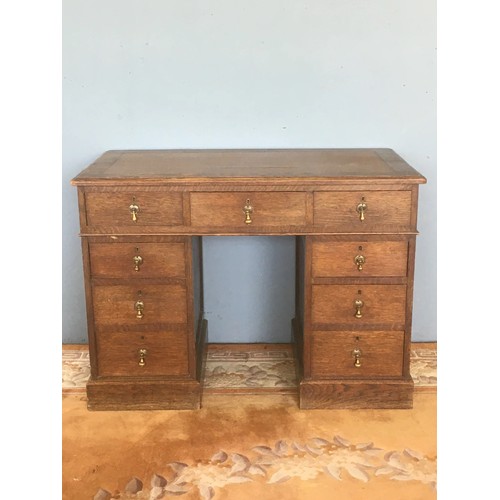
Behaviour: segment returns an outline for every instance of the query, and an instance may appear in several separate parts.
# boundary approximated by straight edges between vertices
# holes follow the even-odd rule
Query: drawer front
[[[220,193],[212,192],[208,193],[191,193],[191,226],[216,227],[230,226],[242,228],[284,226],[304,226],[306,222],[306,194],[301,192],[254,192]]]
[[[403,325],[405,321],[406,299],[406,285],[312,285],[312,324],[346,324],[353,325],[388,324]]]
[[[185,248],[184,243],[137,243],[89,243],[91,276],[101,278],[185,278]]]
[[[312,333],[311,342],[311,376],[316,377],[347,377],[352,378],[379,377],[402,377],[404,345],[404,331],[317,331]]]
[[[112,191],[94,192],[87,192],[85,196],[87,222],[88,226],[104,225],[109,226],[134,226],[138,227],[152,225],[183,225],[182,193],[158,191],[143,191],[139,190],[129,192],[116,192]]]
[[[187,320],[187,313],[186,290],[182,285],[161,285],[139,284],[134,286],[126,285],[99,285],[93,287],[94,317],[97,328],[108,326],[127,326],[127,328],[156,324],[184,324]]]
[[[412,196],[411,191],[339,191],[337,192],[315,192],[314,197],[314,224],[327,226],[331,228],[349,232],[362,232],[384,227],[404,229],[411,229],[411,202]]]
[[[407,271],[408,245],[407,241],[354,241],[350,242],[328,241],[312,241],[312,271],[313,277],[379,277],[383,276],[392,277],[406,277]]]
[[[186,333],[182,331],[178,332],[115,332],[99,335],[97,342],[98,352],[98,376],[180,376],[188,374],[188,349]]]

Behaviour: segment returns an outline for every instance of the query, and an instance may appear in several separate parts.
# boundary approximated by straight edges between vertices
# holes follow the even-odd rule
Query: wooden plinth
[[[299,387],[300,409],[360,409],[367,408],[390,409],[410,409],[413,405],[413,381],[409,379],[400,381],[384,380],[367,382],[366,380],[348,380],[302,381]]]
[[[158,380],[95,380],[90,379],[87,384],[88,410],[154,410],[177,409],[196,409],[200,408],[201,391],[199,382],[195,380],[172,381]]]

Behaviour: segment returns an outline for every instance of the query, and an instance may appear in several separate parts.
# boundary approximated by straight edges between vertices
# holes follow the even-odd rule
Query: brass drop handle
[[[367,209],[367,204],[363,201],[357,205],[356,210],[359,214],[359,218],[362,223],[365,219],[365,212]]]
[[[251,215],[253,211],[253,208],[251,204],[250,203],[250,199],[247,199],[246,202],[245,207],[244,205],[243,211],[245,215],[245,224],[251,224],[252,222]]]
[[[139,255],[137,255],[133,257],[134,267],[134,269],[137,273],[140,269],[140,265],[141,266],[143,262],[143,258]]]
[[[361,271],[363,270],[363,266],[365,262],[365,257],[362,255],[356,255],[354,259],[354,263],[356,264],[359,271]]]
[[[361,318],[362,316],[361,309],[364,305],[364,303],[361,299],[357,299],[354,301],[355,309],[356,307],[356,312],[354,316],[357,318]]]
[[[144,305],[143,301],[139,300],[134,305],[136,313],[136,318],[138,319],[142,319],[144,315]]]
[[[137,214],[139,210],[139,206],[134,203],[132,203],[129,208],[132,217],[132,221],[135,222],[137,222]]]
[[[139,357],[139,361],[138,363],[141,367],[145,366],[145,357],[147,354],[147,350],[144,348],[142,348],[138,350]]]
[[[361,366],[361,361],[360,359],[361,353],[360,349],[356,349],[358,348],[354,349],[352,353],[354,358],[354,365],[356,368],[360,368]]]

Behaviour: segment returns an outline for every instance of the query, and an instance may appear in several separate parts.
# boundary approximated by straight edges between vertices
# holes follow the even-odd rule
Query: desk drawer
[[[89,243],[91,276],[101,278],[185,278],[185,243],[94,243]]]
[[[155,190],[147,191],[138,189],[131,191],[90,191],[85,194],[87,225],[92,226],[102,225],[111,226],[133,226],[138,227],[152,225],[163,225],[170,226],[183,224],[182,193]]]
[[[315,192],[314,197],[314,224],[347,232],[361,232],[383,227],[405,229],[410,229],[411,223],[411,207],[412,195],[411,191],[333,191],[331,192]]]
[[[311,375],[318,378],[327,377],[347,377],[351,378],[382,377],[398,377],[402,375],[403,365],[404,331],[317,331],[312,333],[311,344]]]
[[[187,320],[187,310],[186,289],[180,285],[164,285],[138,284],[136,285],[99,285],[93,287],[94,317],[97,329],[111,326],[121,326],[131,329],[138,326],[162,324],[184,324]]]
[[[404,277],[407,273],[408,241],[338,241],[312,240],[312,271],[313,277]]]
[[[201,227],[221,227],[225,226],[242,228],[282,226],[304,226],[306,222],[306,194],[302,192],[212,192],[191,193],[191,225]]]
[[[406,285],[312,285],[312,324],[323,324],[370,325],[383,324],[404,325],[405,321],[406,299]]]
[[[97,345],[98,351],[98,376],[180,376],[188,374],[188,350],[186,333],[184,331],[174,332],[163,331],[159,332],[117,332],[103,334],[98,337]]]

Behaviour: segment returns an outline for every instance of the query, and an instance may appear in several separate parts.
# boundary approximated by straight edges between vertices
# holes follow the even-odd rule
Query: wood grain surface
[[[245,179],[259,178],[279,180],[283,179],[306,178],[310,181],[317,180],[323,181],[335,178],[352,182],[360,179],[364,181],[392,182],[399,179],[408,183],[423,183],[426,179],[391,149],[361,149],[278,149],[174,150],[119,150],[106,152],[72,181],[74,185],[93,184],[99,181],[120,180],[125,185],[129,180],[136,184],[147,183],[161,183],[165,180],[183,183],[190,182],[209,183],[216,179],[224,179],[230,182]]]
[[[353,277],[357,278],[368,277],[392,277],[396,276],[403,277],[407,275],[407,265],[408,245],[407,241],[371,241],[355,240],[347,242],[331,241],[319,241],[313,240],[312,246],[313,258],[313,277]],[[360,271],[354,259],[358,256],[362,256],[365,260]]]
[[[369,284],[365,285],[312,285],[312,324],[331,324],[335,323],[356,325],[391,324],[404,325],[406,308],[406,285],[374,285]],[[364,304],[361,310],[361,318],[355,317],[356,309],[354,302],[360,298]]]
[[[153,243],[137,241],[133,243],[90,243],[90,259],[91,275],[96,278],[184,278],[185,274],[184,243]],[[137,255],[143,260],[136,271],[136,265],[134,259]]]
[[[151,332],[108,332],[99,336],[98,343],[98,370],[100,376],[120,376],[133,377],[166,376],[174,375],[179,376],[188,376],[188,344],[185,330],[172,332],[159,330]],[[139,349],[146,349],[147,353],[144,357],[144,366],[139,366]]]
[[[87,391],[89,409],[175,409],[199,408],[208,330],[203,304],[202,235],[297,235],[295,310],[292,327],[300,386],[300,408],[411,408],[413,387],[409,374],[409,363],[418,189],[427,180],[390,148],[356,149],[176,150],[119,150],[106,152],[71,181],[78,189],[91,370]],[[353,349],[359,348],[361,367],[354,367]],[[147,349],[144,366],[139,366],[138,349]],[[143,318],[137,318],[136,301],[144,302]],[[360,271],[354,259],[360,253],[365,260]],[[357,299],[362,300],[361,317],[355,317]],[[245,222],[245,204],[251,205],[249,224]],[[366,204],[363,221],[357,209],[360,203]],[[137,205],[136,221],[132,216],[130,205]],[[136,271],[134,259],[138,255],[143,259]]]
[[[185,324],[187,320],[187,300],[185,287],[178,285],[158,285],[139,283],[132,285],[100,285],[93,288],[94,315],[97,329],[104,326],[123,326],[128,325],[141,326],[159,324],[173,324],[178,323]],[[143,318],[137,319],[135,304],[139,299],[144,303]]]
[[[347,191],[317,192],[314,196],[314,224],[328,226],[336,228],[340,231],[353,232],[362,232],[390,227],[394,228],[411,229],[411,191],[370,191],[366,189],[362,191]],[[362,222],[357,208],[360,203],[365,203],[367,207]]]
[[[163,225],[170,226],[183,224],[182,197],[181,193],[156,191],[146,191],[137,189],[131,192],[119,192],[109,191],[89,192],[85,194],[88,225],[112,225],[116,226],[129,225],[136,227],[151,225]],[[130,207],[134,203],[138,208],[135,223],[132,219]]]
[[[404,331],[314,331],[312,335],[311,348],[311,356],[312,362],[311,375],[318,378],[331,377],[362,378],[379,377],[402,377]],[[354,349],[360,350],[360,367],[355,367]]]
[[[304,226],[306,222],[306,194],[301,192],[281,192],[265,193],[252,191],[254,192],[222,193],[217,192],[211,193],[191,193],[191,222],[192,226],[211,227],[239,227],[241,231],[258,226]],[[247,203],[248,199],[252,208],[250,224],[246,224],[244,208]]]

